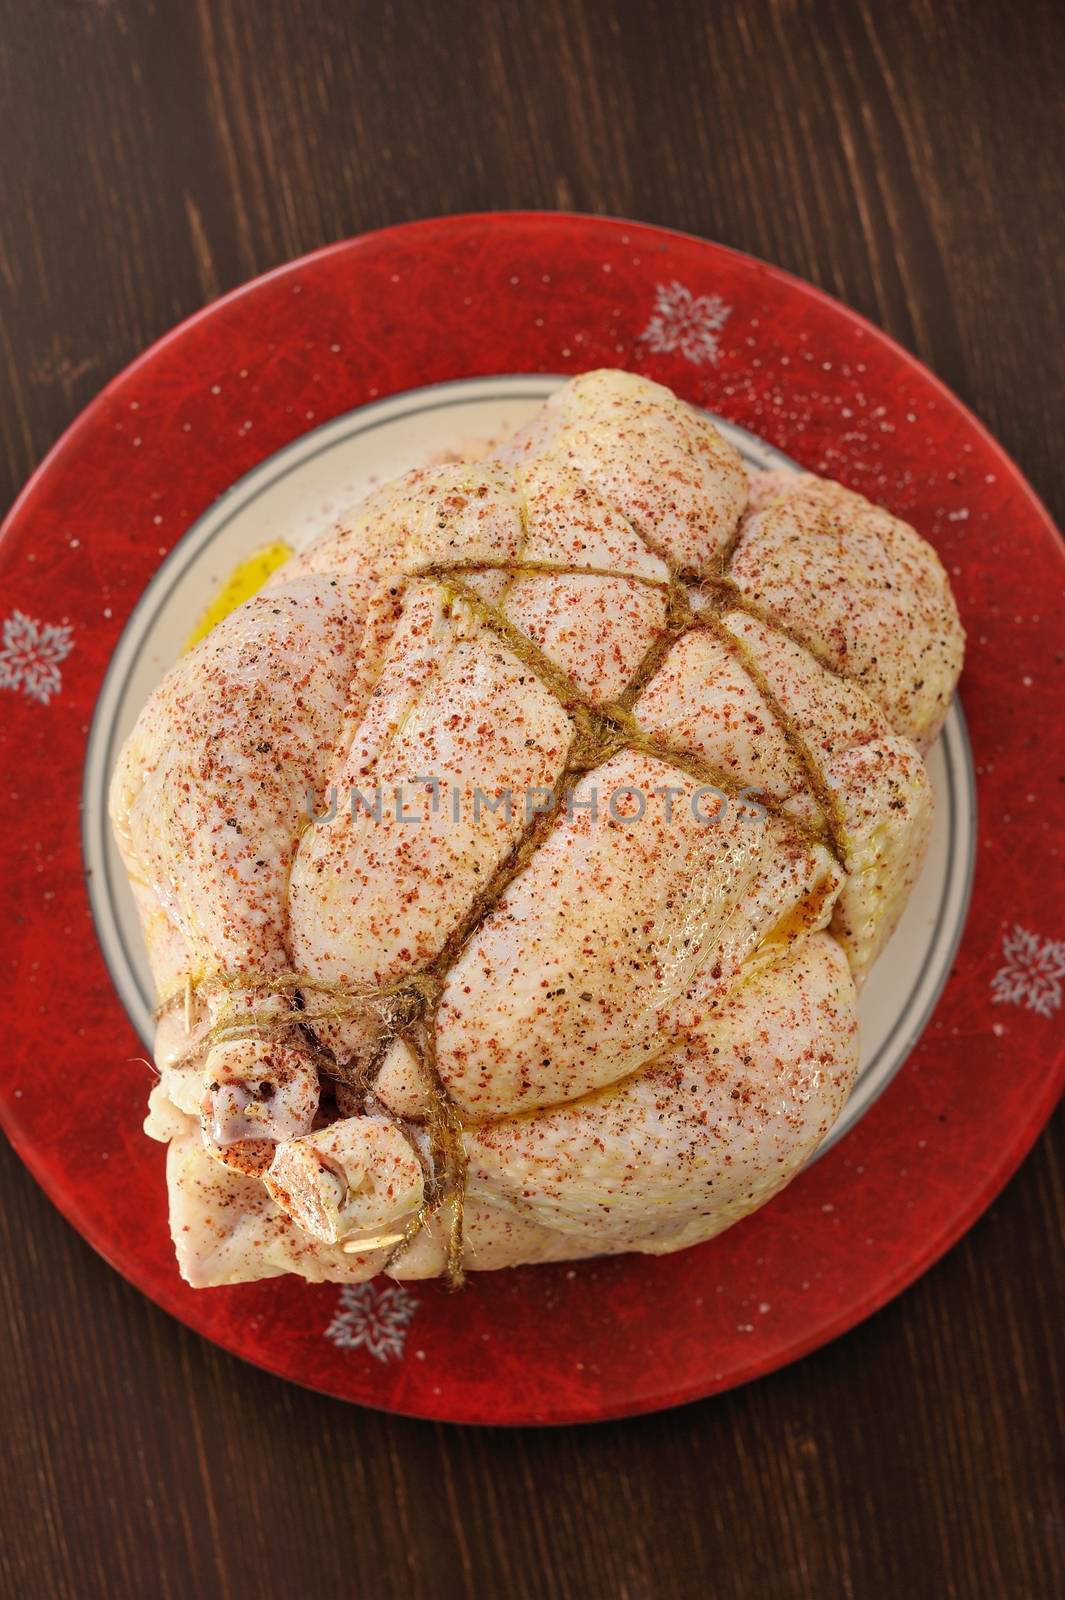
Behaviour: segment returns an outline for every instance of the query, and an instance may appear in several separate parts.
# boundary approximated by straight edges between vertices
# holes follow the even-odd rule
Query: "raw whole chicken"
[[[923,754],[938,733],[960,670],[964,639],[943,567],[913,529],[839,485],[800,473],[748,474],[713,424],[659,385],[622,371],[594,371],[568,382],[521,432],[484,460],[418,469],[375,492],[181,658],[145,707],[114,772],[111,809],[159,989],[157,1068],[147,1132],[167,1142],[172,1231],[184,1277],[205,1286],[296,1272],[312,1280],[421,1277],[631,1250],[664,1253],[705,1240],[769,1199],[803,1166],[838,1116],[858,1069],[857,989],[891,933],[922,863],[932,808]]]

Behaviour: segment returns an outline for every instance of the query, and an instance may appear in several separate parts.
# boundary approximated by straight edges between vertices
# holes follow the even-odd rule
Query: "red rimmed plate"
[[[99,1251],[154,1300],[221,1345],[282,1375],[346,1398],[416,1415],[494,1423],[587,1420],[643,1411],[708,1394],[772,1369],[843,1331],[907,1285],[960,1235],[1011,1174],[1050,1112],[1065,1074],[1061,1021],[1065,964],[1059,782],[1045,755],[1060,723],[1065,559],[1048,517],[1001,448],[932,376],[867,323],[799,281],[715,245],[633,223],[521,214],[438,219],[343,243],[258,280],[183,324],[112,383],[59,443],[11,512],[0,548],[4,870],[11,1012],[0,1074],[3,1116],[14,1145],[58,1206]],[[722,418],[751,460],[790,458],[850,483],[914,522],[948,564],[970,640],[960,713],[955,711],[933,758],[938,833],[918,894],[863,998],[863,1074],[835,1144],[770,1206],[709,1245],[660,1259],[632,1256],[476,1276],[460,1296],[437,1285],[310,1286],[287,1280],[194,1293],[178,1279],[166,1225],[162,1150],[140,1133],[148,1082],[140,1057],[149,999],[137,940],[103,825],[103,794],[115,744],[187,634],[218,579],[271,536],[306,537],[370,479],[528,415],[561,374],[601,365],[626,365],[661,380]]]

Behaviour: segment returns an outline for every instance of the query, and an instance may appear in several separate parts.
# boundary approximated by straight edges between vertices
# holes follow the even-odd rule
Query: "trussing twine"
[[[393,1265],[440,1210],[448,1212],[445,1252],[446,1276],[453,1287],[461,1286],[467,1165],[462,1118],[439,1074],[436,1059],[436,1011],[447,974],[468,941],[531,858],[561,814],[565,798],[579,779],[624,749],[642,753],[735,796],[744,788],[735,778],[641,727],[632,708],[676,641],[690,630],[706,628],[729,648],[762,697],[802,765],[827,821],[824,829],[812,828],[762,793],[759,803],[808,842],[826,846],[843,866],[846,846],[838,800],[830,791],[815,757],[755,662],[748,647],[722,627],[717,615],[726,608],[742,610],[810,649],[744,597],[724,570],[700,584],[710,606],[695,614],[678,570],[669,565],[668,581],[598,567],[490,559],[431,566],[409,575],[436,580],[448,602],[461,604],[508,646],[567,712],[576,728],[564,769],[553,789],[550,806],[530,821],[466,918],[428,969],[372,987],[352,987],[292,971],[272,975],[212,973],[200,978],[189,977],[155,1009],[156,1022],[183,1006],[187,1033],[191,1033],[194,998],[219,993],[232,997],[243,991],[291,996],[295,1009],[288,1015],[228,1012],[172,1064],[181,1068],[201,1059],[217,1044],[296,1031],[324,1074],[345,1082],[339,1063],[306,1032],[316,1024],[376,1011],[385,1027],[373,1067],[360,1086],[368,1091],[390,1040],[403,1035],[418,1054],[428,1083],[429,1106],[424,1123],[430,1150],[421,1205],[386,1258],[385,1270]],[[665,624],[640,662],[619,701],[599,706],[590,703],[571,679],[544,651],[460,575],[480,571],[502,571],[513,577],[539,574],[600,576],[625,579],[662,591],[666,600]],[[411,1129],[382,1105],[424,1165]],[[312,995],[323,1002],[315,1008],[306,1004]]]

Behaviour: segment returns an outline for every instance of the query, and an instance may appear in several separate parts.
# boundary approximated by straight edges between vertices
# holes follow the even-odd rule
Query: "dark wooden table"
[[[0,0],[0,510],[95,389],[173,322],[247,277],[330,240],[411,217],[454,210],[546,206],[624,214],[705,234],[782,264],[845,299],[911,347],[981,414],[1063,519],[1065,171],[1065,10],[1051,0],[731,3],[393,3],[382,0]],[[0,1164],[4,1415],[0,1454],[4,1525],[0,1578],[7,1597],[327,1595],[569,1597],[1050,1597],[1064,1592],[1061,1145],[1048,1136],[971,1235],[916,1287],[862,1328],[785,1372],[715,1401],[630,1423],[525,1434],[432,1426],[349,1409],[249,1369],[180,1328],[121,1281],[67,1228],[10,1153]]]

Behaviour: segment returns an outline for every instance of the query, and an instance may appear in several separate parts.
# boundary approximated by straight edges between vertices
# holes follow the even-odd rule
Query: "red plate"
[[[257,280],[184,323],[115,380],[62,438],[11,511],[0,546],[3,809],[0,860],[5,886],[9,1014],[0,1075],[3,1120],[15,1148],[68,1219],[125,1276],[194,1329],[268,1370],[341,1397],[419,1416],[496,1424],[590,1420],[644,1411],[707,1395],[773,1369],[834,1337],[896,1295],[961,1235],[1014,1171],[1052,1109],[1065,1075],[1061,1022],[1065,963],[1060,779],[1047,758],[1061,724],[1065,560],[1052,523],[1019,472],[971,414],[910,356],[853,313],[790,276],[713,244],[637,224],[568,216],[516,214],[436,219],[342,243]],[[631,1256],[478,1275],[459,1296],[437,1284],[310,1287],[291,1279],[194,1293],[178,1279],[166,1226],[163,1151],[140,1133],[148,1082],[141,1044],[100,952],[83,870],[80,800],[90,727],[110,663],[136,604],[172,548],[171,574],[187,560],[218,495],[308,431],[391,395],[461,378],[577,370],[621,364],[652,376],[814,469],[839,477],[912,521],[948,564],[970,641],[962,694],[973,746],[979,818],[971,909],[956,952],[967,886],[961,837],[973,819],[952,788],[943,897],[949,977],[923,1033],[890,1083],[834,1146],[771,1205],[712,1243],[662,1259]],[[94,818],[102,779],[90,766],[85,795]],[[114,662],[125,661],[146,613],[141,607]],[[106,749],[107,693],[93,738]],[[953,771],[966,775],[960,717]],[[891,1046],[902,1059],[910,1021]]]

